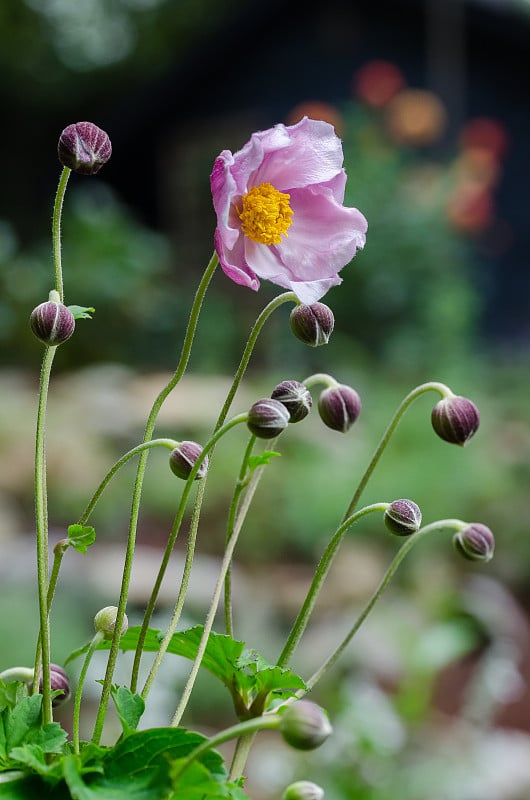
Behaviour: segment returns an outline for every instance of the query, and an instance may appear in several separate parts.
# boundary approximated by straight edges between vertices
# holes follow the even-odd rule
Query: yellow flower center
[[[249,192],[242,197],[242,208],[237,210],[242,223],[241,228],[244,234],[257,243],[269,245],[280,244],[282,234],[287,235],[287,231],[291,224],[293,212],[289,205],[290,195],[277,190],[269,183],[261,183],[260,185],[252,187]]]

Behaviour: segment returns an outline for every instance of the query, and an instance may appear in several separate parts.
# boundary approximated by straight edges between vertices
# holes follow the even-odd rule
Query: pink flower
[[[223,270],[234,282],[258,290],[261,277],[293,291],[302,304],[313,304],[341,280],[338,273],[364,245],[367,226],[366,218],[356,209],[343,207],[346,177],[341,143],[330,124],[305,117],[298,123],[287,127],[281,123],[266,131],[254,133],[248,143],[234,155],[226,149],[216,158],[211,176],[211,187],[217,219],[215,246]]]

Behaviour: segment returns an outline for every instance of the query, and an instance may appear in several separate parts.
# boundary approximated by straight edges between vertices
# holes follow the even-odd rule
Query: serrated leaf
[[[80,553],[84,554],[91,545],[95,542],[96,536],[95,529],[91,526],[86,526],[78,524],[73,524],[68,527],[68,544]]]
[[[279,457],[282,455],[278,452],[274,451],[264,451],[260,454],[251,456],[248,460],[248,466],[251,471],[255,470],[258,466],[265,465],[269,464],[271,459],[274,457]]]
[[[62,773],[61,764],[57,762],[48,764],[46,758],[46,756],[42,748],[35,744],[26,743],[18,747],[13,748],[10,752],[10,759],[18,765],[23,765],[30,768],[35,772],[43,776],[49,777],[54,775],[58,780]]]
[[[76,305],[67,306],[73,315],[75,320],[80,319],[92,319],[91,315],[95,312],[95,308],[91,307],[83,307]]]
[[[140,719],[145,709],[145,702],[141,696],[132,692],[126,687],[121,687],[111,686],[111,693],[122,727],[124,735],[127,735],[136,730]]]
[[[6,738],[6,745],[8,756],[11,749],[21,744],[26,740],[30,733],[36,733],[40,727],[42,700],[42,695],[36,694],[22,699],[12,711],[6,709],[3,713]]]

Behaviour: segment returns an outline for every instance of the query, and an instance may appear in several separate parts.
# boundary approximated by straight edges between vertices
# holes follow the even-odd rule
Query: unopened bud
[[[475,433],[479,427],[480,417],[478,409],[472,401],[464,397],[453,395],[438,402],[433,409],[431,417],[432,425],[436,433],[445,441],[459,445],[464,446]]]
[[[60,135],[58,146],[58,157],[62,165],[68,167],[79,174],[88,175],[96,174],[105,163],[110,159],[112,152],[112,146],[108,134],[96,125],[86,121],[72,124],[65,128]]]
[[[349,386],[343,385],[339,385],[322,390],[318,402],[318,408],[321,419],[331,429],[346,433],[359,416],[361,409],[361,401],[357,392]]]
[[[259,438],[268,439],[274,438],[282,432],[288,425],[290,418],[289,410],[278,400],[270,398],[264,398],[254,403],[248,413],[247,426],[252,433]]]
[[[118,610],[118,608],[114,606],[109,606],[100,610],[95,616],[94,621],[94,625],[96,632],[103,633],[105,639],[109,640],[113,638]],[[128,630],[128,619],[126,615],[124,615],[121,631],[121,636]]]
[[[492,559],[495,547],[495,541],[492,531],[486,526],[480,523],[472,523],[462,530],[455,534],[453,538],[453,543],[456,549],[462,556],[468,560],[486,563]]]
[[[321,787],[314,783],[309,781],[302,780],[290,784],[285,790],[282,796],[282,800],[323,800],[324,796],[324,791]]]
[[[279,727],[281,733],[286,742],[296,749],[311,750],[320,746],[331,734],[332,728],[326,712],[318,705],[310,701],[300,700],[291,705],[282,715]]]
[[[418,505],[409,499],[399,499],[391,503],[384,513],[384,519],[386,527],[391,533],[401,536],[408,536],[418,531],[421,525],[422,518],[422,514]]]
[[[334,327],[334,316],[332,311],[327,305],[318,302],[311,305],[298,305],[292,311],[290,315],[290,323],[292,331],[296,337],[307,345],[314,347],[329,343],[328,342]]]
[[[63,668],[55,664],[50,664],[50,674],[51,692],[61,692],[55,696],[52,701],[52,707],[58,707],[67,701],[70,695],[70,687],[67,674]],[[42,675],[39,682],[39,693],[42,693],[43,687]]]
[[[270,396],[282,403],[290,414],[289,423],[295,423],[301,421],[308,415],[312,405],[312,397],[309,391],[304,384],[293,380],[286,380],[277,385]]]
[[[170,468],[177,477],[187,480],[196,462],[203,452],[202,446],[193,441],[182,441],[171,453],[169,459]],[[208,469],[208,456],[205,456],[195,476],[196,480],[204,478]]]
[[[37,306],[32,312],[30,316],[30,326],[35,336],[44,343],[50,346],[57,346],[69,339],[73,334],[75,327],[75,319],[71,310],[66,306],[60,302],[49,300]]]

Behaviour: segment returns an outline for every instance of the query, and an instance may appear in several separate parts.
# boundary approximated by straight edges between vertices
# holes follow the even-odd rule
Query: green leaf
[[[68,541],[69,545],[82,554],[86,553],[88,547],[94,543],[96,538],[96,534],[95,529],[91,526],[86,526],[78,524],[73,524],[68,527]]]
[[[93,307],[84,307],[76,305],[71,305],[67,307],[72,313],[75,319],[92,319],[91,315],[96,312]]]
[[[63,746],[67,740],[67,734],[60,724],[55,722],[45,724],[45,725],[37,729],[32,729],[28,734],[27,739],[28,743],[36,745],[45,753],[59,753],[63,751]]]
[[[23,765],[28,767],[37,773],[43,776],[50,776],[55,775],[58,780],[61,776],[61,764],[57,762],[49,764],[47,763],[45,753],[42,748],[35,744],[26,744],[13,748],[10,752],[10,759],[18,765]]]
[[[248,467],[250,471],[255,470],[258,466],[265,465],[269,464],[272,458],[281,456],[280,452],[272,451],[264,451],[260,454],[251,456],[248,460]]]
[[[42,697],[39,693],[22,699],[12,711],[5,710],[3,713],[5,716],[5,730],[8,754],[11,749],[23,743],[31,732],[40,728]]]
[[[126,687],[121,687],[111,686],[111,694],[125,735],[132,733],[137,727],[145,708],[145,703],[143,699],[140,695],[133,693]]]

